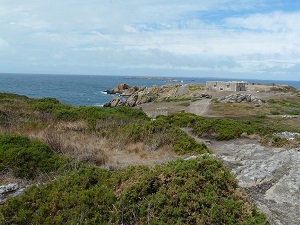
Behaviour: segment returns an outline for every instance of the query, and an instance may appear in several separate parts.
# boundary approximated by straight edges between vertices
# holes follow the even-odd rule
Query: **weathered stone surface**
[[[138,98],[138,94],[136,93],[132,94],[128,99],[127,98],[126,105],[132,107],[136,106],[137,102],[136,104]]]
[[[218,101],[226,103],[235,103],[252,102],[258,102],[256,103],[260,104],[264,103],[264,101],[255,96],[254,96],[250,94],[231,94],[231,95],[219,97]]]
[[[112,89],[110,90],[108,90],[104,91],[108,93],[106,94],[121,94],[126,90],[130,88],[131,87],[127,84],[120,84],[118,85]]]
[[[118,104],[120,100],[120,98],[118,97],[113,98],[110,102],[109,102],[104,105],[104,107],[116,107]]]
[[[19,185],[16,183],[12,183],[14,184],[9,184],[0,186],[0,194],[4,194],[15,191],[19,188]]]
[[[109,102],[104,105],[104,107],[109,107],[114,108],[112,107],[122,106],[126,105],[126,101],[122,100],[121,98],[116,96],[117,97],[115,97]]]
[[[121,92],[121,96],[130,96],[137,92],[138,90],[139,92],[139,87],[135,86],[131,87],[130,87]]]
[[[289,150],[263,147],[256,143],[254,144],[242,144],[242,145],[231,143],[233,144],[228,144],[218,145],[215,155],[218,158],[224,161],[227,166],[238,180],[241,187],[245,188],[254,203],[263,211],[267,214],[271,221],[271,224],[281,225],[300,224],[300,166],[300,149],[291,149]]]
[[[275,133],[274,135],[278,137],[285,138],[289,140],[293,140],[298,137],[300,137],[300,133],[286,132],[282,132],[280,133]]]
[[[126,96],[129,98],[122,98],[116,97],[109,102],[104,105],[104,107],[114,107],[122,105],[133,107],[141,104],[163,99],[180,97],[188,92],[188,87],[184,85],[165,85],[159,87],[155,85],[149,88],[145,86],[139,87],[132,87],[122,84],[107,92],[109,94],[120,94],[120,96]]]
[[[5,203],[8,198],[15,197],[23,193],[26,188],[26,186],[22,186],[17,183],[13,183],[9,184],[0,186],[0,205]]]

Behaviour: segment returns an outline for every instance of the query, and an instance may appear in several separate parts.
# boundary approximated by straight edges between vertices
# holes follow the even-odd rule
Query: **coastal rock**
[[[230,103],[236,103],[253,102],[258,102],[256,103],[260,104],[264,103],[264,100],[262,100],[257,97],[250,94],[230,94],[232,95],[224,96],[220,97],[218,100],[219,102]]]
[[[119,106],[126,105],[126,104],[123,100],[116,96],[117,97],[115,97],[109,102],[104,105],[104,107],[111,107],[111,108]]]
[[[139,91],[139,87],[135,86],[131,87],[130,87],[120,92],[122,93],[119,95],[124,96],[130,96],[134,94],[135,92]]]
[[[132,94],[128,99],[127,98],[126,105],[132,107],[136,106],[138,97],[138,93],[136,93]]]
[[[296,138],[300,137],[300,133],[286,132],[282,132],[280,133],[275,133],[274,135],[278,137],[284,138],[290,140],[294,140]]]
[[[110,90],[105,92],[109,94],[120,94],[121,98],[120,97],[116,97],[109,102],[104,105],[104,107],[114,107],[122,105],[133,107],[141,104],[164,99],[180,97],[185,94],[186,94],[188,90],[188,86],[170,84],[159,87],[155,85],[149,88],[145,86],[139,87],[135,86],[131,87],[126,84],[121,84]]]
[[[130,88],[131,87],[127,84],[120,84],[118,85],[112,89],[110,90],[109,90],[104,91],[108,94],[121,94],[126,90]]]

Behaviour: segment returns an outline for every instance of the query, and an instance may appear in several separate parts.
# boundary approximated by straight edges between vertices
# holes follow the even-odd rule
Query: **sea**
[[[49,97],[58,99],[61,103],[79,106],[102,106],[113,98],[113,95],[109,95],[104,91],[114,88],[117,84],[125,83],[131,86],[145,86],[149,87],[155,85],[161,86],[170,83],[180,84],[195,83],[204,83],[207,81],[224,81],[235,80],[237,79],[198,77],[157,77],[135,76],[118,76],[96,75],[58,75],[36,74],[0,74],[0,92],[5,93],[12,93],[26,96],[32,98],[40,98]],[[279,84],[285,84],[290,85],[300,90],[300,81],[266,80],[254,80],[248,79],[243,81],[254,83],[270,84],[274,83]]]

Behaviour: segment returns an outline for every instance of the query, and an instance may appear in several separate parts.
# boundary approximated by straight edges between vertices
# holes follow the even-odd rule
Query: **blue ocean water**
[[[191,78],[177,77],[173,78],[143,77],[113,76],[78,75],[56,75],[34,74],[0,74],[0,92],[20,94],[33,98],[53,97],[66,104],[82,106],[100,106],[111,100],[114,97],[111,95],[107,95],[104,91],[112,88],[121,83],[125,83],[131,86],[145,86],[149,87],[153,85],[163,85],[167,83],[204,83],[208,80],[231,80],[233,79],[215,78],[205,78],[195,77]],[[300,81],[287,81],[265,80],[244,80],[253,83],[273,83],[288,84],[300,90]]]

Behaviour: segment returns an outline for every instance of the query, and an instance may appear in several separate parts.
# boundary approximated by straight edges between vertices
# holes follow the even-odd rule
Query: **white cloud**
[[[244,17],[232,18],[227,18],[226,21],[229,25],[238,27],[239,28],[262,31],[283,32],[299,32],[300,28],[297,24],[300,19],[300,12],[285,13],[283,12],[271,12],[273,13],[261,14],[256,14]]]
[[[54,64],[56,68],[85,66],[94,69],[94,73],[102,73],[101,68],[105,69],[109,68],[130,69],[137,68],[170,70],[173,74],[174,70],[199,71],[206,71],[249,72],[286,71],[297,68],[299,62],[295,59],[300,58],[300,29],[296,22],[300,20],[300,12],[273,11],[264,0],[244,0],[240,1],[226,0],[198,1],[192,0],[180,1],[146,0],[142,1],[134,0],[123,1],[119,0],[89,0],[85,1],[73,0],[58,1],[54,0],[29,0],[25,3],[15,0],[4,0],[0,7],[0,28],[1,32],[0,47],[11,48],[5,58],[17,67],[19,62],[39,65],[49,65],[41,68],[48,68]],[[265,8],[266,13],[257,13],[256,9]],[[0,64],[0,69],[5,66]],[[9,40],[9,45],[5,40]]]
[[[0,39],[0,48],[8,47],[8,42],[1,38]]]

